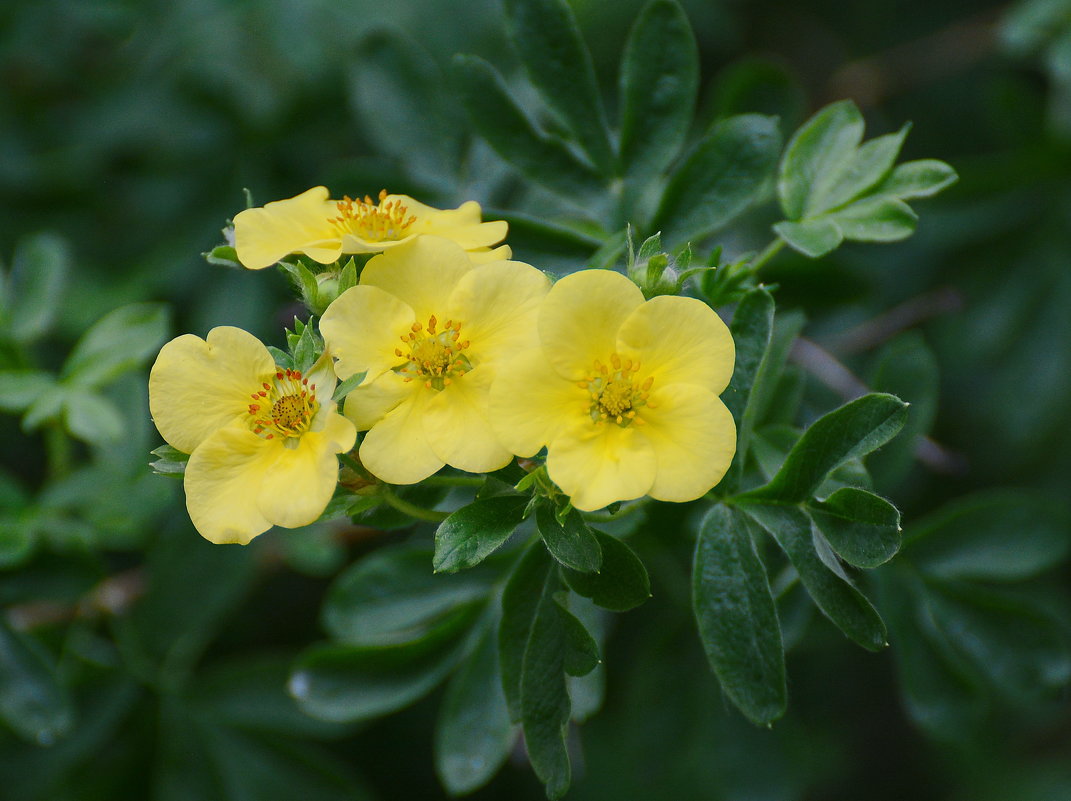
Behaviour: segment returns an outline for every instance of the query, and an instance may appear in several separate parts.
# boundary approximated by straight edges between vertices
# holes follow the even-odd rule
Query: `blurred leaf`
[[[877,651],[887,645],[885,626],[873,606],[851,583],[840,568],[823,558],[816,545],[817,541],[812,531],[812,524],[803,511],[796,507],[784,505],[767,505],[749,503],[741,507],[773,536],[796,569],[803,584],[819,608],[847,637],[868,650]]]
[[[10,337],[16,342],[27,343],[37,339],[49,331],[59,311],[70,268],[70,251],[64,240],[53,234],[44,233],[24,238],[19,242],[14,255],[8,288],[7,308],[3,310]]]
[[[788,221],[816,215],[832,207],[824,202],[831,189],[851,167],[857,147],[862,139],[865,123],[857,107],[851,100],[842,100],[826,106],[809,119],[791,138],[786,148],[780,164],[778,187],[782,208]]]
[[[64,400],[64,422],[68,430],[74,437],[93,445],[103,446],[121,439],[128,425],[113,402],[89,390],[69,393]]]
[[[61,384],[48,391],[40,394],[27,410],[21,421],[21,426],[24,431],[29,432],[36,430],[46,423],[56,421],[62,413],[64,404],[67,399],[67,393]]]
[[[12,568],[24,562],[32,555],[36,542],[35,532],[30,521],[18,518],[8,519],[0,518],[0,570]]]
[[[876,189],[874,194],[891,196],[903,200],[931,197],[956,182],[958,178],[956,171],[946,163],[932,158],[901,163],[896,166]]]
[[[744,715],[757,724],[766,724],[783,716],[787,702],[784,656],[779,620],[765,569],[754,547],[747,519],[741,512],[716,504],[704,519],[698,536],[692,576],[693,608],[699,628],[699,634],[711,666],[725,692]]]
[[[541,537],[551,555],[560,563],[568,568],[586,573],[598,572],[602,561],[602,551],[594,533],[586,524],[578,511],[572,508],[560,523],[553,507],[545,503],[538,506],[536,512],[536,524]]]
[[[691,125],[695,104],[699,69],[697,45],[687,16],[676,0],[651,0],[634,23],[624,52],[620,74],[621,113],[620,158],[624,174],[634,181],[640,181],[666,168],[673,160],[684,142]]]
[[[905,423],[907,405],[894,396],[872,393],[852,401],[822,417],[810,426],[792,449],[778,473],[768,484],[741,497],[752,500],[800,503],[810,498],[831,471],[850,459],[862,456],[878,448],[894,436]]]
[[[26,370],[0,370],[0,411],[15,413],[23,412],[35,402],[40,396],[54,387],[56,383],[54,376],[47,372],[40,370],[24,369]]]
[[[16,633],[9,628],[4,618],[0,615],[0,718],[20,736],[41,746],[51,745],[58,739],[67,735],[74,723],[74,710],[66,690],[60,683],[54,668],[45,657],[43,650],[27,636]]]
[[[464,106],[475,129],[499,155],[527,178],[567,197],[583,196],[599,185],[600,177],[572,154],[560,141],[537,130],[510,94],[501,77],[491,65],[476,56],[455,56],[454,61],[454,77]]]
[[[530,497],[526,495],[508,494],[478,499],[454,512],[441,523],[435,534],[435,550],[433,558],[433,567],[436,572],[450,573],[477,565],[506,542],[521,522]]]
[[[900,516],[898,510],[885,499],[864,490],[848,487],[839,489],[823,501],[814,501],[808,504],[809,515],[835,551],[848,563],[862,568],[873,568],[890,560],[900,548]]]
[[[1066,506],[1043,494],[1029,491],[1004,490],[986,492],[959,498],[922,520],[912,523],[905,534],[905,555],[927,575],[943,579],[968,579],[990,581],[1022,581],[1065,561],[1071,545],[1071,523],[1068,518]]]
[[[503,0],[509,32],[519,56],[526,69],[529,78],[549,108],[553,110],[602,174],[611,175],[614,160],[601,99],[590,54],[583,40],[571,10],[564,0]]]
[[[826,216],[795,222],[783,221],[773,226],[775,232],[797,251],[811,258],[819,258],[837,248],[843,242],[844,234],[835,221]]]
[[[166,305],[155,303],[139,303],[121,307],[110,312],[95,324],[83,335],[66,361],[61,372],[61,379],[65,384],[81,387],[99,387],[109,382],[122,373],[139,367],[157,351],[167,336],[169,325],[169,313]]]
[[[352,645],[369,646],[397,645],[421,640],[434,630],[471,616],[475,605],[484,601],[490,590],[490,577],[486,571],[471,571],[454,575],[433,574],[430,552],[422,548],[400,545],[380,549],[353,564],[334,581],[328,591],[323,608],[323,625],[333,638]]]
[[[750,114],[730,118],[716,123],[670,178],[653,226],[661,231],[671,246],[689,240],[695,241],[720,229],[762,199],[777,163],[781,140],[776,118]]]
[[[583,597],[589,598],[598,606],[615,611],[626,611],[642,604],[651,596],[649,577],[643,563],[626,543],[615,537],[597,530],[592,530],[602,551],[602,562],[598,573],[583,573],[565,568],[563,575],[572,590]]]
[[[901,240],[911,235],[915,229],[918,217],[903,201],[893,197],[875,195],[857,201],[829,215],[829,219],[834,223],[846,239],[864,242],[889,242]]]
[[[435,763],[437,772],[448,793],[459,795],[469,793],[487,783],[509,755],[517,736],[509,717],[498,667],[499,660],[496,626],[488,626],[474,650],[457,670],[447,687],[435,731]]]

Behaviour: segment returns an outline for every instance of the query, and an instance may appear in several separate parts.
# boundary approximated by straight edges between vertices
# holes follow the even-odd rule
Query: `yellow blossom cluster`
[[[375,253],[364,266],[358,283],[330,303],[319,324],[326,350],[308,375],[276,366],[266,348],[246,332],[230,327],[213,328],[206,340],[187,334],[165,345],[153,368],[149,385],[152,416],[167,443],[191,455],[184,477],[189,512],[196,528],[212,542],[247,542],[274,524],[290,528],[311,523],[322,513],[338,482],[338,454],[351,450],[362,431],[357,457],[369,473],[390,484],[417,484],[446,465],[477,474],[502,468],[516,456],[533,457],[545,450],[547,474],[578,509],[590,510],[643,496],[678,502],[698,499],[721,480],[735,452],[734,420],[719,398],[731,376],[736,355],[728,329],[711,307],[693,298],[661,296],[648,300],[626,276],[609,270],[581,270],[552,283],[544,272],[510,258],[505,221],[482,222],[480,206],[472,201],[452,210],[435,210],[401,194],[332,201],[322,186],[294,197],[241,212],[234,220],[237,257],[249,269],[261,269],[295,253],[328,265],[346,254]],[[337,381],[364,374],[339,413],[332,396]]]

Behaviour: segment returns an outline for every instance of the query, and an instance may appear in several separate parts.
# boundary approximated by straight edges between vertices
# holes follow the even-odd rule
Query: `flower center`
[[[408,333],[401,336],[401,341],[408,348],[408,352],[400,348],[395,349],[395,355],[406,360],[402,364],[392,369],[407,381],[420,380],[426,388],[440,390],[473,368],[466,354],[461,353],[471,345],[468,340],[460,340],[461,323],[448,320],[439,332],[436,316],[431,315],[426,328],[419,322],[413,323]]]
[[[336,203],[340,216],[330,219],[340,234],[349,234],[370,242],[392,241],[402,239],[416,219],[412,214],[407,217],[407,207],[397,200],[386,201],[386,190],[380,190],[378,204],[367,194],[364,199],[351,199],[348,195]]]
[[[253,402],[248,405],[249,423],[254,433],[266,439],[272,439],[277,435],[285,438],[300,437],[309,427],[320,405],[316,398],[316,386],[310,384],[300,371],[288,369],[278,369],[270,383],[264,382],[259,390],[251,394]]]
[[[591,401],[589,412],[592,420],[597,423],[610,419],[622,428],[632,424],[643,425],[644,421],[637,417],[637,409],[644,406],[654,408],[654,404],[649,401],[649,395],[654,379],[649,377],[639,384],[635,378],[641,363],[626,358],[622,360],[615,352],[611,356],[609,365],[602,364],[599,360],[595,360],[592,371],[581,381],[577,383],[579,387],[588,391]]]

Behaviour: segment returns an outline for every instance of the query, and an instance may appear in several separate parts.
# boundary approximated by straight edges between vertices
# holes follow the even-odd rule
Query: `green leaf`
[[[788,221],[816,215],[830,207],[821,205],[822,199],[850,167],[864,132],[865,123],[856,105],[851,100],[842,100],[827,106],[814,115],[796,132],[787,145],[780,166],[778,181],[778,190],[782,208]]]
[[[843,241],[844,235],[837,223],[829,217],[820,217],[799,222],[782,221],[773,226],[775,232],[794,249],[810,258],[819,258],[837,248]]]
[[[24,563],[33,554],[37,539],[31,520],[23,519],[10,519],[0,518],[0,569],[8,569]]]
[[[494,626],[489,626],[472,652],[457,670],[448,685],[441,705],[435,731],[434,750],[436,771],[445,788],[452,794],[461,795],[474,791],[490,780],[508,756],[517,738],[503,694],[499,669],[497,634]]]
[[[661,231],[669,244],[698,240],[720,229],[763,198],[777,162],[781,141],[776,118],[747,113],[716,123],[670,178],[653,226]]]
[[[842,233],[845,239],[866,242],[889,242],[901,240],[911,235],[915,229],[918,217],[902,200],[887,196],[872,196],[864,198],[830,214],[829,218]]]
[[[111,311],[89,329],[78,342],[63,366],[60,377],[64,383],[81,387],[101,387],[123,373],[141,367],[159,348],[167,336],[170,322],[168,307],[158,303],[138,303],[121,307]]]
[[[521,521],[530,498],[526,495],[509,494],[481,498],[455,511],[441,523],[435,534],[435,551],[433,559],[433,567],[436,572],[450,573],[477,565],[507,541]]]
[[[305,713],[325,721],[351,722],[373,718],[396,711],[421,698],[437,686],[454,667],[464,650],[466,638],[453,637],[455,630],[436,636],[398,646],[374,647],[327,645],[313,647],[299,658],[289,682],[289,691]]]
[[[299,260],[293,263],[285,260],[277,263],[290,277],[294,286],[298,291],[305,306],[311,309],[316,305],[318,294],[318,283],[315,275]]]
[[[56,382],[54,376],[46,371],[25,369],[27,370],[0,370],[0,411],[15,413],[23,412],[33,404],[40,396],[54,387]]]
[[[536,524],[541,537],[551,555],[560,563],[568,568],[587,573],[597,572],[602,562],[602,551],[594,533],[586,524],[578,511],[572,508],[562,521],[558,520],[554,509],[551,505],[543,503],[536,509]]]
[[[473,127],[504,160],[529,179],[567,197],[587,194],[600,185],[600,178],[591,168],[575,157],[561,141],[537,130],[511,96],[502,78],[490,64],[475,56],[455,56],[453,63],[455,82]]]
[[[190,456],[168,445],[164,445],[155,449],[150,453],[160,458],[149,463],[154,472],[165,475],[183,475]]]
[[[571,133],[595,166],[606,176],[612,173],[614,158],[600,95],[591,58],[571,10],[564,0],[503,0],[510,36],[531,81],[547,105]]]
[[[434,630],[471,616],[490,591],[490,580],[486,573],[469,572],[457,575],[436,575],[431,568],[431,554],[426,549],[401,545],[380,549],[353,564],[334,581],[328,591],[323,609],[323,626],[333,638],[352,645],[367,646],[397,645],[422,639]]]
[[[360,385],[366,376],[366,370],[351,376],[339,383],[331,399],[336,402],[341,402],[346,396]]]
[[[235,248],[229,245],[221,245],[215,247],[210,251],[201,254],[208,264],[215,266],[244,269],[237,256]]]
[[[903,126],[898,132],[874,138],[858,148],[844,170],[833,184],[829,187],[821,201],[821,208],[826,209],[834,209],[860,197],[884,179],[891,171],[910,127],[910,123]]]
[[[847,487],[838,490],[823,501],[813,501],[808,504],[808,513],[833,549],[848,563],[861,568],[873,568],[891,559],[899,550],[901,541],[899,512],[893,505],[883,498],[861,489]]]
[[[887,644],[885,627],[878,613],[866,598],[854,587],[836,563],[834,555],[820,553],[819,544],[827,546],[812,532],[812,523],[801,509],[795,506],[754,504],[749,503],[740,507],[773,536],[798,572],[801,581],[823,614],[849,638],[867,650],[878,651]]]
[[[770,723],[783,715],[787,704],[784,652],[779,621],[765,568],[755,549],[750,532],[751,523],[742,513],[721,505],[715,505],[705,518],[700,528],[693,565],[692,602],[701,640],[712,668],[725,692],[744,715],[757,724]]]
[[[582,596],[589,598],[596,604],[604,608],[616,611],[625,611],[640,605],[651,597],[649,576],[642,562],[628,545],[615,537],[597,530],[592,530],[602,551],[602,563],[598,573],[584,573],[567,569],[563,569],[563,575],[572,590]]]
[[[981,493],[957,499],[930,516],[911,525],[905,533],[905,555],[925,573],[936,578],[993,581],[1022,581],[1064,562],[1071,547],[1071,534],[1066,507],[1045,494],[1026,491],[1004,490]]]
[[[64,403],[64,423],[70,433],[75,437],[92,445],[103,446],[117,441],[121,438],[128,427],[119,410],[113,402],[93,392],[83,391],[67,394]]]
[[[751,438],[751,432],[754,421],[753,417],[745,419],[745,412],[751,400],[762,363],[770,344],[773,331],[775,301],[767,289],[761,287],[750,291],[739,301],[729,328],[736,348],[735,366],[731,381],[722,398],[737,424],[737,452],[730,470],[730,486],[738,486]]]
[[[635,181],[659,173],[672,162],[685,140],[692,121],[698,83],[699,63],[697,47],[687,15],[675,0],[652,0],[643,10],[633,25],[623,56],[620,77],[621,115],[620,158],[624,174]]]
[[[68,394],[62,385],[57,385],[48,391],[40,394],[28,408],[21,421],[21,426],[24,431],[31,432],[50,422],[57,421],[62,413]]]
[[[919,198],[927,198],[935,195],[958,181],[958,176],[955,170],[944,162],[932,158],[907,162],[897,165],[880,185],[876,189],[874,194],[891,196],[904,200]]]
[[[0,718],[18,735],[41,746],[51,745],[70,731],[74,721],[73,707],[66,691],[59,681],[42,648],[29,638],[10,630],[3,616],[0,616]]]
[[[599,648],[592,636],[581,622],[567,609],[568,593],[560,592],[555,594],[555,601],[559,608],[564,637],[563,668],[568,675],[574,677],[583,677],[592,672],[600,663]]]
[[[554,598],[559,586],[556,566],[543,547],[537,544],[530,548],[518,564],[505,589],[502,600],[503,614],[499,631],[500,662],[504,689],[511,718],[522,723],[529,759],[537,775],[544,784],[549,798],[559,798],[569,788],[571,768],[565,742],[565,731],[570,715],[570,704],[565,681],[565,656],[567,637],[563,622],[563,611]]]
[[[778,473],[768,484],[741,497],[756,500],[769,500],[787,503],[800,503],[809,499],[832,470],[850,459],[863,456],[879,447],[892,438],[905,425],[907,405],[894,396],[874,393],[856,399],[824,416],[811,425],[792,449]]]
[[[70,269],[70,251],[64,240],[52,234],[43,233],[21,239],[15,252],[9,282],[6,314],[9,334],[16,342],[27,343],[37,339],[49,331],[59,311],[65,286]]]
[[[338,283],[338,295],[357,285],[358,280],[357,267],[355,259],[352,255],[346,262],[339,274]]]

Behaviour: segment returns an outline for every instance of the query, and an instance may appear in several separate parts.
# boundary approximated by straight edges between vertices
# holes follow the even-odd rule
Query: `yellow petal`
[[[361,461],[371,473],[386,482],[394,484],[408,484],[417,483],[440,469],[445,464],[434,452],[425,434],[422,417],[427,399],[427,392],[420,391],[415,393],[375,424],[362,441],[360,452]]]
[[[417,218],[409,230],[411,234],[429,234],[443,237],[455,242],[467,250],[492,246],[502,241],[508,233],[508,224],[504,221],[481,222],[481,207],[474,201],[465,202],[455,210],[439,210],[425,205],[407,196],[388,196],[388,202],[392,197],[396,198],[406,206],[409,213]]]
[[[559,430],[573,421],[582,420],[587,416],[591,401],[588,392],[555,372],[545,357],[542,348],[534,347],[520,352],[497,370],[490,392],[489,416],[496,435],[505,448],[522,457],[533,456],[553,438]]]
[[[239,261],[249,269],[261,269],[272,265],[290,253],[303,253],[321,263],[332,263],[341,254],[341,240],[331,220],[339,214],[335,204],[328,199],[328,190],[320,185],[290,199],[266,203],[264,207],[247,209],[237,214],[234,219],[235,247]]]
[[[370,384],[365,384],[355,389],[347,396],[344,408],[345,414],[356,426],[358,431],[368,430],[405,400],[423,389],[417,382],[406,382],[394,372],[386,372]]]
[[[576,508],[585,511],[593,511],[614,502],[636,498],[648,493],[655,478],[657,462],[654,450],[650,442],[638,434],[634,427],[623,428],[613,423],[594,424],[590,420],[572,425],[550,443],[548,450],[547,467],[550,478],[568,495]]]
[[[475,266],[463,249],[453,242],[434,236],[420,236],[372,258],[365,267],[360,280],[360,285],[376,287],[391,294],[412,308],[418,322],[425,326],[431,314],[437,315],[441,324],[445,304],[463,275],[473,270]]]
[[[488,414],[488,395],[492,373],[487,367],[477,367],[430,396],[423,414],[424,432],[437,457],[451,466],[473,473],[486,472],[504,467],[512,459],[512,454],[498,440],[493,433]]]
[[[151,415],[164,440],[180,451],[191,454],[212,432],[246,416],[251,396],[276,369],[273,359],[262,343],[246,331],[233,327],[225,326],[212,329],[205,340],[189,334],[178,337],[163,347],[150,373],[149,400]]]
[[[217,544],[232,543],[246,544],[273,525],[258,506],[258,498],[264,477],[272,466],[274,450],[282,448],[281,442],[262,439],[247,429],[238,426],[216,430],[194,451],[187,465],[184,477],[187,510],[195,527],[203,537]]]
[[[512,358],[518,350],[536,345],[535,332],[540,305],[551,285],[545,274],[531,266],[520,262],[506,261],[479,266],[460,278],[447,307],[449,319],[464,321],[460,339],[472,342],[471,358],[483,366]]]
[[[467,251],[471,260],[476,264],[483,264],[493,262],[509,260],[512,256],[512,248],[508,245],[502,245],[495,248],[480,248],[472,249]]]
[[[606,361],[616,348],[618,330],[626,318],[645,301],[641,292],[626,276],[606,270],[584,270],[564,277],[553,286],[545,299],[539,316],[538,331],[548,360],[563,377],[574,381],[582,378],[590,371],[595,360]]]
[[[735,364],[735,346],[727,326],[709,306],[695,298],[660,296],[648,301],[633,311],[623,323],[618,334],[617,349],[621,356],[639,360],[641,365],[638,378],[654,376],[655,387],[678,383],[688,383],[701,386],[718,395],[728,386]]]
[[[655,408],[643,408],[640,414],[645,424],[637,429],[651,444],[657,458],[657,472],[649,494],[658,500],[678,502],[690,501],[702,496],[720,481],[730,466],[736,447],[736,430],[732,416],[720,399],[709,391],[693,384],[675,384],[653,391],[651,397]]]
[[[309,432],[298,438],[272,448],[272,463],[262,479],[257,498],[258,505],[265,518],[276,525],[291,528],[307,525],[313,522],[323,513],[337,486],[338,472],[338,460],[336,454],[352,448],[356,435],[353,423],[338,414],[331,414],[324,430],[320,432]],[[297,447],[287,447],[294,442]]]
[[[345,379],[358,372],[367,371],[365,382],[370,382],[405,360],[394,353],[396,349],[407,350],[399,339],[417,319],[412,308],[396,297],[375,286],[355,286],[342,293],[326,310],[320,322],[320,329],[325,339],[326,347],[336,359],[335,371],[339,378]]]

